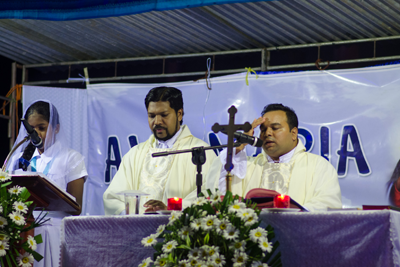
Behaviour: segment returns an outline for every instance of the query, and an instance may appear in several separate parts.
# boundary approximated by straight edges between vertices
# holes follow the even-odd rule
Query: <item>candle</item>
[[[167,205],[168,210],[182,210],[182,198],[175,197],[173,198],[169,198],[168,201],[168,207]]]
[[[274,208],[290,208],[290,197],[288,195],[284,195],[283,194],[279,195],[276,195],[274,198]]]

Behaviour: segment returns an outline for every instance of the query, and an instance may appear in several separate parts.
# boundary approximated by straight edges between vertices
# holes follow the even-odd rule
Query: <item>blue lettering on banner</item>
[[[298,137],[301,138],[303,142],[306,149],[306,152],[308,152],[312,150],[314,143],[314,139],[311,131],[305,128],[298,128]]]
[[[330,131],[329,127],[325,126],[321,126],[320,129],[319,134],[320,132],[320,155],[326,159],[326,160],[330,161]]]
[[[209,146],[220,146],[221,144],[221,142],[218,136],[213,132],[209,132],[208,135],[209,142],[207,142],[211,145]],[[219,149],[214,149],[215,154],[218,156],[219,156],[219,151],[220,153],[223,149],[221,148]]]
[[[348,160],[351,159],[355,160],[356,165],[359,176],[366,176],[371,174],[371,170],[364,153],[360,138],[357,129],[354,125],[344,125],[342,131],[341,137],[340,148],[337,152],[338,156],[339,156],[337,168],[338,176],[341,178],[346,176],[348,168]]]
[[[111,182],[112,178],[115,174],[118,169],[121,162],[121,153],[120,148],[119,141],[117,136],[109,136],[108,138],[107,153],[106,165],[105,176],[105,183],[108,184]]]
[[[130,146],[130,148],[134,147],[134,146],[138,145],[139,142],[138,139],[137,135],[132,134],[134,135],[129,135],[128,138],[128,142]]]

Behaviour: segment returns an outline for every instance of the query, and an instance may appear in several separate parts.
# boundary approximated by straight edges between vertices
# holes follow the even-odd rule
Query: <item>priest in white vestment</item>
[[[192,153],[185,153],[152,158],[152,153],[180,150],[203,146],[208,146],[208,144],[192,135],[187,125],[182,125],[183,111],[183,102],[181,90],[171,87],[158,87],[150,90],[145,99],[145,104],[147,109],[149,125],[153,133],[148,140],[133,147],[123,158],[116,174],[103,196],[105,215],[117,215],[123,213],[125,209],[124,196],[116,194],[125,190],[139,190],[149,194],[146,198],[148,202],[141,200],[140,207],[140,213],[154,210],[165,209],[168,198],[178,197],[183,198],[183,207],[188,206],[197,196],[196,178],[197,166],[192,163]],[[213,180],[205,181],[205,175],[216,156],[212,150],[206,150],[206,163],[202,165],[203,183],[202,190],[208,189],[218,183]]]
[[[272,104],[265,107],[260,118],[253,120],[252,129],[246,134],[253,135],[256,127],[260,126],[260,137],[263,141],[263,152],[255,157],[247,157],[243,145],[237,148],[232,161],[234,165],[232,172],[232,193],[244,197],[252,188],[263,188],[272,190],[288,195],[297,202],[311,211],[324,210],[328,208],[342,208],[341,193],[336,170],[326,159],[318,155],[305,152],[305,147],[298,138],[298,121],[297,116],[293,110],[281,104]],[[225,170],[221,167],[225,164],[226,151],[222,151],[220,159],[214,161],[209,173],[209,177],[219,175],[219,191],[226,192]]]

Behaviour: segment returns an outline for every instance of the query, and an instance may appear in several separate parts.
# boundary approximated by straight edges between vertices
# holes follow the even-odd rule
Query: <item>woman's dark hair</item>
[[[26,121],[32,114],[36,113],[43,116],[43,117],[46,121],[50,123],[50,107],[49,103],[42,101],[38,101],[34,103],[27,109],[27,110],[24,117]],[[54,107],[53,112],[54,113],[53,116],[55,120],[56,118],[56,123],[59,124],[59,118],[57,110]]]
[[[262,117],[265,113],[272,111],[284,111],[286,115],[287,119],[287,122],[289,126],[289,130],[291,131],[294,127],[298,128],[298,119],[296,114],[293,109],[290,108],[281,104],[270,104],[266,106],[265,106],[261,114]]]
[[[182,116],[184,115],[183,108],[183,103],[182,92],[178,89],[173,87],[169,87],[161,86],[163,87],[158,87],[151,89],[148,93],[145,98],[145,102],[146,110],[147,110],[150,102],[155,102],[162,101],[164,102],[168,101],[170,105],[170,107],[174,109],[176,113],[181,109],[182,109]],[[183,122],[183,118],[180,122],[181,126]]]

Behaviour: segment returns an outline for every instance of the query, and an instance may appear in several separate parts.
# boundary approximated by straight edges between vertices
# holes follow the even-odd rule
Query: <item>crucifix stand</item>
[[[227,134],[228,138],[227,151],[227,156],[226,163],[224,167],[227,172],[226,179],[226,191],[231,191],[231,184],[232,176],[229,172],[233,169],[232,158],[233,154],[234,134],[237,130],[242,130],[247,133],[252,127],[248,121],[244,124],[238,125],[234,125],[235,115],[237,111],[236,107],[232,105],[228,110],[229,116],[229,125],[220,125],[216,122],[212,127],[213,133],[219,133],[217,132],[222,131]]]

